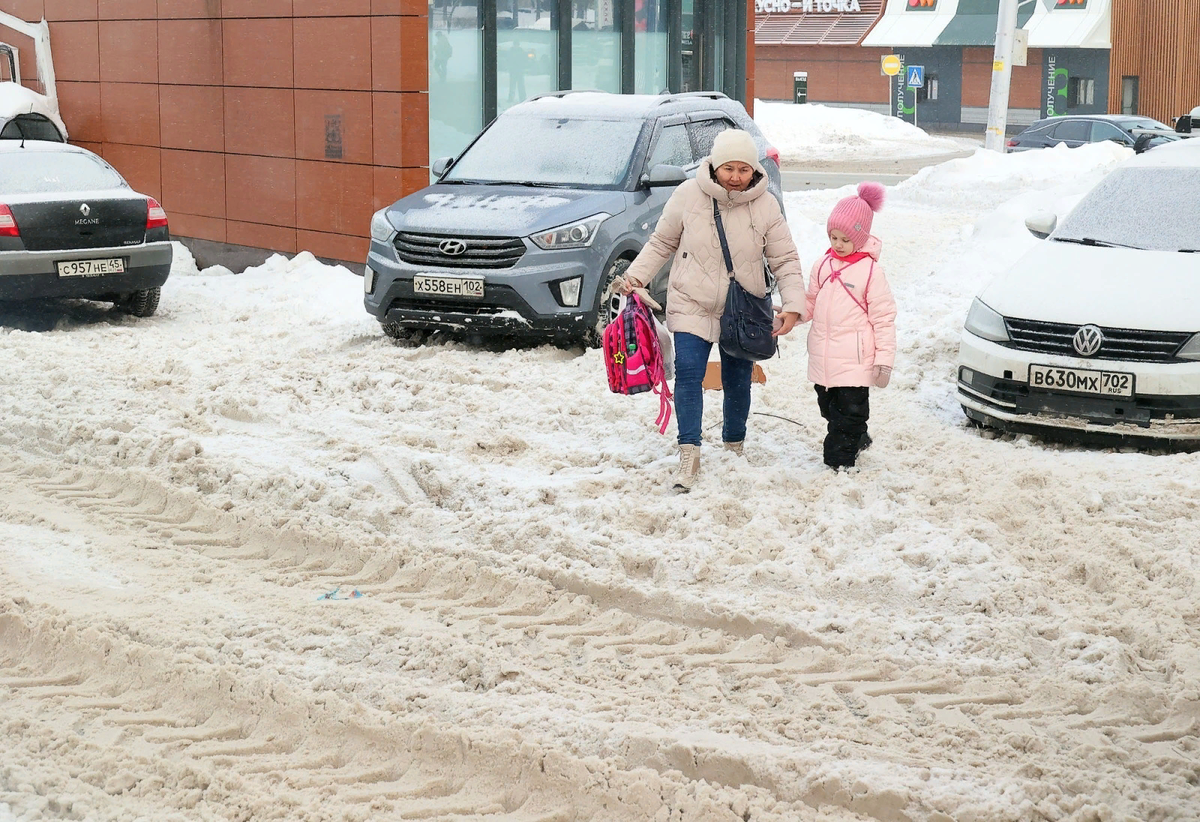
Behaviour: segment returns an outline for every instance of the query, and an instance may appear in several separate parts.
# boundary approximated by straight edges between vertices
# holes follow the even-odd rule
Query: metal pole
[[[1011,64],[1017,17],[1018,0],[1000,0],[999,5],[987,128],[985,136],[985,149],[1004,152],[1009,97],[1011,81]]]

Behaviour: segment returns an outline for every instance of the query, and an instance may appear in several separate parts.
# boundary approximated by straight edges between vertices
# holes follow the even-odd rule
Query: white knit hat
[[[709,157],[711,165],[714,170],[724,164],[733,161],[744,162],[760,173],[765,174],[765,170],[760,163],[758,149],[753,138],[748,132],[738,129],[728,129],[719,133],[716,137]]]

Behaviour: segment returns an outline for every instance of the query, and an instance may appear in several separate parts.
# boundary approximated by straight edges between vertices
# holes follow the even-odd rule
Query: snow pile
[[[920,128],[896,118],[868,110],[811,104],[800,105],[755,99],[754,119],[774,147],[778,149],[782,157],[797,161],[866,161],[884,159],[901,159],[952,154],[979,147],[979,140],[931,136]]]

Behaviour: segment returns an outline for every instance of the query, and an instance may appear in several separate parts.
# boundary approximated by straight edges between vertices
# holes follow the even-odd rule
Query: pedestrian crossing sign
[[[919,65],[909,65],[906,70],[906,86],[909,88],[920,88],[924,86],[924,67]]]

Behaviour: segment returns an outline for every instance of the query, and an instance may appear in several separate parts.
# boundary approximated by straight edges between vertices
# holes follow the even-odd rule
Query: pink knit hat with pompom
[[[871,233],[873,214],[882,208],[886,194],[884,186],[876,182],[867,181],[859,184],[857,190],[857,196],[850,196],[839,201],[830,214],[827,223],[827,232],[838,230],[845,234],[854,245],[855,250],[861,250],[866,243]]]

